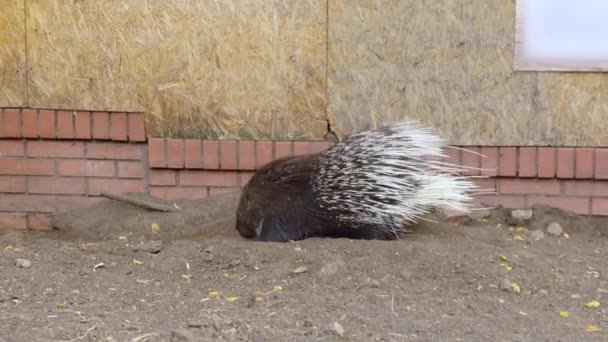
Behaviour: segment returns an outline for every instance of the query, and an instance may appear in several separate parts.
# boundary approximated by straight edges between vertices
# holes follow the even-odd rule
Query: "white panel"
[[[604,71],[608,70],[608,0],[517,0],[517,17],[516,68],[520,70]]]

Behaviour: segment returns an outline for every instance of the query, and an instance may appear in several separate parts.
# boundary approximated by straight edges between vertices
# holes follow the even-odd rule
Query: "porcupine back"
[[[237,228],[244,237],[268,241],[298,240],[309,237],[341,237],[371,239],[395,239],[406,225],[414,223],[435,208],[445,208],[467,211],[476,185],[466,176],[456,176],[463,171],[462,167],[445,163],[444,141],[429,129],[407,121],[357,133],[323,152],[304,156],[282,158],[270,163],[258,171],[243,190],[237,216]]]

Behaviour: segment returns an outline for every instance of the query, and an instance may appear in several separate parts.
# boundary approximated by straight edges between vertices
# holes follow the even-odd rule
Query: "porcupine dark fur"
[[[356,133],[323,152],[300,156],[284,157],[269,163],[257,171],[243,189],[238,206],[236,228],[244,238],[277,242],[294,241],[314,237],[391,240],[398,238],[408,224],[414,223],[424,215],[436,208],[445,208],[467,211],[475,186],[469,177],[459,175],[463,171],[460,167],[442,162],[444,158],[444,141],[429,129],[408,121]]]

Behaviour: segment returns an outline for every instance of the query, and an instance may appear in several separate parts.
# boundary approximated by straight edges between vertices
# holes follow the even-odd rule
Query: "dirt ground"
[[[56,216],[56,230],[46,233],[0,232],[0,341],[421,341],[608,341],[608,219],[591,219],[544,207],[534,207],[533,218],[514,221],[509,210],[496,209],[467,218],[450,218],[434,215],[436,222],[423,222],[399,241],[354,241],[343,239],[311,239],[294,243],[259,243],[242,240],[235,231],[233,214],[238,193],[215,196],[204,201],[178,201],[179,212],[166,213],[149,211],[110,199],[90,208]],[[559,223],[566,234],[552,235],[546,230],[553,221]],[[549,231],[559,230],[554,223]]]

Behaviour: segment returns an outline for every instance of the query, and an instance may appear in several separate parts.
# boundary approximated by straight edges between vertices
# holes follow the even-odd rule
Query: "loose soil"
[[[103,201],[96,206],[56,216],[56,229],[48,233],[7,231],[0,233],[0,341],[448,341],[608,341],[608,227],[608,219],[583,217],[547,207],[535,207],[533,219],[513,224],[508,210],[494,208],[486,218],[445,219],[440,215],[430,215],[437,222],[423,222],[398,241],[361,241],[342,239],[312,239],[291,243],[261,243],[242,240],[234,228],[234,214],[238,192],[196,201],[181,201],[174,203],[182,210],[166,213],[154,212],[113,200]],[[553,236],[545,231],[550,222],[559,222],[567,235]],[[589,325],[604,329],[598,332],[587,332]],[[583,305],[591,301],[599,301],[598,308]]]

